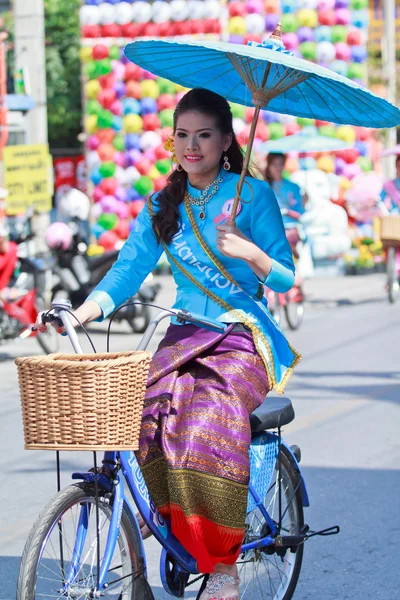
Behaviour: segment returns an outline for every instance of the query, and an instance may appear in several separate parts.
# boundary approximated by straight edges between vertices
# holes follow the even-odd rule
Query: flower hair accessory
[[[171,157],[173,162],[176,163],[178,162],[176,156],[175,151],[174,140],[172,135],[169,135],[164,144],[164,149],[167,151],[172,153],[172,157]]]

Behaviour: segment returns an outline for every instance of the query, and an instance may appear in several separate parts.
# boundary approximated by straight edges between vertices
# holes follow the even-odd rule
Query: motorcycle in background
[[[88,256],[88,247],[81,235],[78,220],[72,220],[69,224],[57,222],[51,225],[46,236],[46,240],[53,253],[53,273],[52,300],[60,297],[67,298],[71,301],[73,308],[80,306],[117,260],[119,254],[117,250],[105,252],[99,256]],[[113,320],[120,322],[126,321],[134,333],[144,333],[151,319],[151,312],[149,306],[133,304],[120,309]],[[161,287],[160,283],[154,283],[152,273],[146,279],[136,295],[129,300],[147,303],[153,303]]]

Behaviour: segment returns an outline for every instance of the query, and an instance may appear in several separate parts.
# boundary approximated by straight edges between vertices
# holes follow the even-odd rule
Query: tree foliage
[[[82,109],[81,102],[80,67],[79,50],[80,42],[79,19],[78,15],[80,0],[69,0],[65,2],[61,0],[44,0],[45,10],[46,66],[47,90],[48,132],[50,146],[56,148],[71,148],[80,146],[77,137],[81,130]]]

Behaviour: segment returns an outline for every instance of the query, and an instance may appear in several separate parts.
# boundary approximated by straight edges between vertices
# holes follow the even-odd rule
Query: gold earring
[[[164,149],[172,153],[172,157],[171,158],[174,163],[178,163],[178,161],[175,152],[174,140],[172,135],[169,135],[164,144]]]

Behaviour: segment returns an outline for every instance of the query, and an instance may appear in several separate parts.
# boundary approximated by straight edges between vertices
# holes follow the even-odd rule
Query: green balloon
[[[360,10],[368,8],[368,0],[351,0],[350,3],[350,5],[351,9],[356,10]]]
[[[96,62],[94,61],[90,61],[84,65],[84,74],[90,79],[94,79],[97,77],[97,73]]]
[[[105,178],[111,177],[115,174],[116,168],[116,166],[114,162],[109,161],[105,162],[104,162],[100,165],[99,170],[100,174]]]
[[[347,76],[351,79],[364,79],[365,74],[365,70],[364,65],[357,63],[349,63]]]
[[[125,139],[123,135],[119,134],[117,134],[114,138],[112,143],[113,145],[116,150],[121,152],[125,150]]]
[[[161,94],[174,94],[175,92],[175,84],[168,80],[164,79],[159,79],[157,82],[159,87],[160,93]]]
[[[112,68],[111,60],[108,58],[106,58],[95,62],[96,62],[96,70],[98,74],[98,76],[101,76],[109,74],[111,72]]]
[[[332,43],[345,42],[347,38],[347,34],[348,32],[347,27],[346,27],[342,25],[336,25],[331,28]]]
[[[236,118],[245,119],[246,107],[242,105],[234,103],[231,103],[231,110],[233,117],[234,118]]]
[[[114,116],[111,112],[106,110],[102,110],[98,117],[98,127],[101,129],[107,129],[112,127]]]
[[[108,213],[102,213],[98,219],[98,224],[106,230],[110,230],[114,228],[116,225],[118,221],[118,217],[116,214]]]
[[[315,124],[315,120],[313,119],[308,118],[304,117],[298,117],[296,120],[298,125],[302,127],[307,127],[316,125]]]
[[[109,58],[112,60],[119,60],[120,58],[120,51],[118,47],[116,46],[112,46],[109,50]]]
[[[291,13],[289,13],[281,15],[281,22],[282,32],[285,33],[296,33],[299,27],[299,23],[298,20],[295,15]]]
[[[320,135],[330,137],[336,137],[336,131],[334,127],[330,125],[323,125],[325,126],[321,126],[318,131]]]
[[[155,162],[155,165],[158,170],[162,175],[166,175],[167,174],[171,171],[172,165],[172,161],[169,159],[162,159]]]
[[[316,45],[314,42],[304,42],[299,45],[299,49],[303,57],[307,60],[315,61],[317,56]]]
[[[147,196],[151,194],[154,188],[152,179],[148,176],[143,176],[135,183],[134,187],[137,192],[143,197]]]
[[[88,100],[86,104],[86,113],[92,115],[100,115],[103,110],[102,106],[100,104],[97,100]]]
[[[174,110],[172,109],[163,109],[159,114],[160,121],[161,125],[162,128],[167,127],[173,127],[173,120]]]
[[[372,170],[372,162],[370,158],[365,156],[361,156],[357,158],[357,163],[361,168],[363,172],[368,172]]]
[[[274,122],[269,124],[268,128],[270,136],[270,140],[276,140],[282,138],[285,134],[285,130],[283,124],[282,124],[278,122]]]

